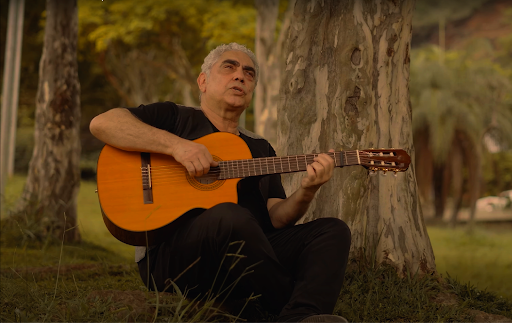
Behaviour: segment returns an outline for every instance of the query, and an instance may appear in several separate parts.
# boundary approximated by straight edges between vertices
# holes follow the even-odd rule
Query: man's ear
[[[204,72],[201,72],[198,77],[197,79],[198,87],[199,85],[199,90],[203,93],[207,92],[206,91],[207,82],[205,81],[207,80],[206,75]]]

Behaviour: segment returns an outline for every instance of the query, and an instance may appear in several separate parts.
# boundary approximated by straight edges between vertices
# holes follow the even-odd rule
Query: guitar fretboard
[[[252,176],[286,173],[303,171],[307,171],[307,165],[314,163],[314,158],[320,154],[307,154],[305,155],[300,155],[281,157],[272,157],[223,161],[219,162],[220,174],[218,179],[242,178]],[[347,151],[345,152],[328,152],[327,155],[334,159],[336,168],[345,166],[361,164],[358,151]]]

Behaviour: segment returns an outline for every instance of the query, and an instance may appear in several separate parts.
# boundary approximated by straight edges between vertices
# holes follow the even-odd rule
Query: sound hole
[[[186,176],[188,181],[190,185],[199,190],[205,191],[214,190],[220,187],[224,184],[225,180],[220,180],[218,179],[220,172],[220,167],[211,167],[209,173],[202,176],[196,177],[191,177],[186,171]],[[218,156],[212,155],[213,159],[217,161],[222,161]]]
[[[196,178],[194,179],[200,183],[205,185],[214,183],[217,179],[215,176],[208,175],[204,175],[200,177],[194,177]]]

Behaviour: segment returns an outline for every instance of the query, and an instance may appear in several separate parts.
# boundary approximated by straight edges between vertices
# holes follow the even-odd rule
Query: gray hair
[[[257,62],[255,54],[249,49],[246,46],[234,42],[220,45],[215,48],[205,57],[204,62],[201,67],[201,72],[205,73],[208,79],[210,73],[213,66],[218,60],[223,53],[229,51],[239,51],[244,53],[249,56],[252,61],[254,65],[255,71],[255,87],[257,83],[259,75],[259,66]],[[201,92],[199,98],[201,101]]]

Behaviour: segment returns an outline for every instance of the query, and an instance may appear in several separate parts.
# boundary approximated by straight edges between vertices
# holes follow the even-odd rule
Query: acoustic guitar
[[[193,141],[206,146],[214,159],[219,162],[218,167],[212,167],[208,173],[200,177],[190,176],[186,168],[168,155],[126,151],[105,145],[100,154],[97,167],[97,189],[104,221],[111,234],[119,240],[130,245],[143,246],[156,244],[179,223],[180,217],[188,211],[197,208],[207,209],[224,202],[237,203],[237,183],[244,177],[305,171],[307,164],[311,164],[316,154],[311,154],[281,157],[254,158],[244,140],[232,133],[216,132]],[[408,169],[411,157],[402,149],[369,149],[326,153],[334,159],[336,167],[361,165],[373,172],[379,171],[402,172]]]

